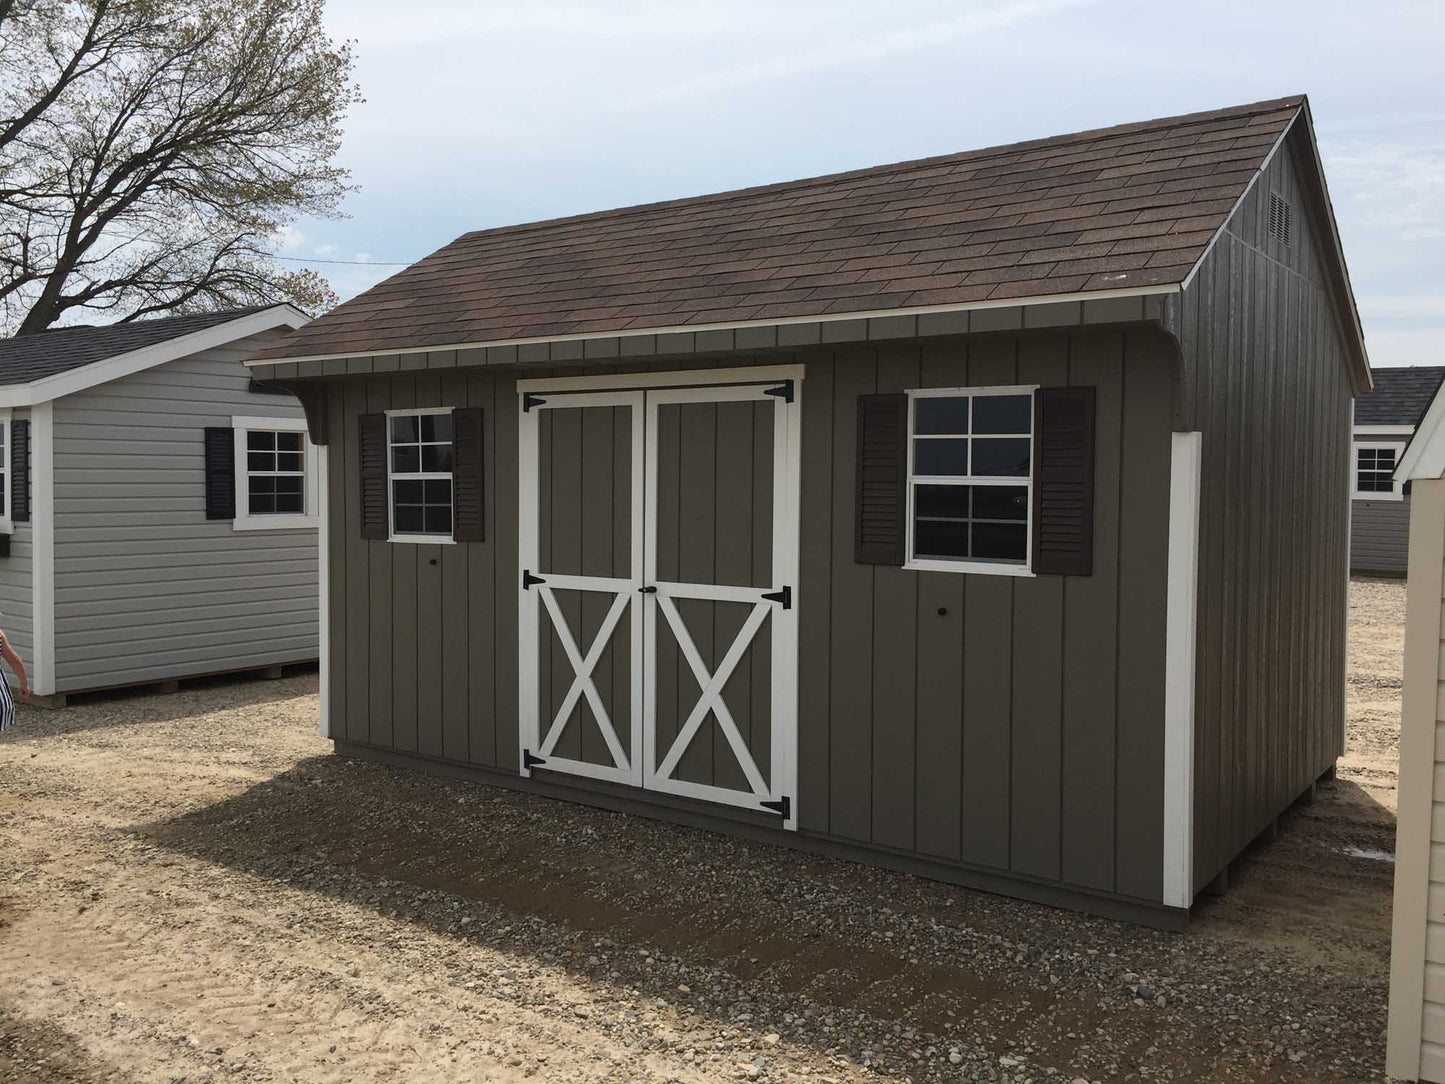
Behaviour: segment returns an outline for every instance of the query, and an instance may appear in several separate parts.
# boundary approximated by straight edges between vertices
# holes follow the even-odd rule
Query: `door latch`
[[[658,589],[655,585],[646,585],[638,588],[638,592],[646,594],[653,594],[657,593]]]

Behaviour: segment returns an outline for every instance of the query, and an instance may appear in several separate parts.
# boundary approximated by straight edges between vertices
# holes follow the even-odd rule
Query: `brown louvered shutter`
[[[204,432],[205,511],[207,520],[234,519],[236,514],[235,499],[235,434],[232,426],[220,427],[205,427]]]
[[[856,513],[855,559],[858,563],[900,566],[905,563],[907,460],[907,423],[908,397],[903,394],[859,395],[857,415]]]
[[[1041,388],[1035,394],[1035,430],[1033,572],[1046,574],[1086,576],[1092,574],[1092,559],[1094,499],[1095,389],[1091,387]]]
[[[11,442],[11,457],[10,504],[13,522],[28,522],[30,518],[30,457],[29,420],[16,418],[12,423]]]
[[[459,408],[453,410],[453,537],[458,542],[484,542],[483,408]]]
[[[358,424],[360,480],[360,534],[363,539],[385,540],[389,537],[387,495],[387,419],[383,413],[361,415]]]

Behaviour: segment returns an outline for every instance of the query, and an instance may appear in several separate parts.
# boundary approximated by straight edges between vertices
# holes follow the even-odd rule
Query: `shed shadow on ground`
[[[331,756],[311,758],[235,797],[182,816],[136,828],[164,848],[415,922],[449,938],[525,956],[530,940],[510,924],[554,923],[569,932],[564,954],[535,960],[595,984],[628,986],[703,1014],[715,1027],[734,1023],[740,997],[755,987],[788,1004],[879,1021],[879,1034],[916,1033],[905,1045],[945,1047],[953,1035],[1005,1055],[1031,1044],[1033,1064],[1126,1069],[1146,1060],[1190,1079],[1211,1073],[1175,1028],[1194,1026],[1176,1010],[1130,1011],[1116,976],[1123,963],[1090,957],[1087,946],[1116,943],[1127,930],[1128,969],[1177,973],[1177,936],[957,888],[879,869],[516,792]],[[635,950],[647,947],[662,964],[649,965]],[[622,947],[618,952],[596,949],[604,937]]]

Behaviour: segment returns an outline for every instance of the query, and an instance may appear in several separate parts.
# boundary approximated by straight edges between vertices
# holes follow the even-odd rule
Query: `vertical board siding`
[[[301,407],[289,396],[253,393],[242,359],[272,338],[259,334],[58,399],[54,404],[55,628],[55,679],[58,692],[313,659],[319,654],[317,529],[235,532],[231,522],[205,519],[203,430],[208,426],[230,427],[234,416],[301,418]],[[10,598],[22,575],[28,586],[30,525],[21,524],[0,578],[0,608],[13,635],[28,629],[30,598]]]
[[[1089,328],[810,351],[803,391],[799,678],[799,823],[805,833],[1155,903],[1161,892],[1163,658],[1170,426],[1176,396],[1171,345],[1162,333]],[[1090,577],[960,575],[856,564],[853,555],[857,396],[913,388],[1020,384],[1094,386],[1098,396],[1096,572]],[[333,575],[349,589],[333,612],[335,666],[357,653],[374,669],[391,667],[392,695],[357,713],[332,732],[414,751],[435,731],[444,757],[513,770],[516,764],[517,372],[471,369],[456,387],[433,388],[443,403],[491,406],[486,419],[490,542],[444,547],[390,546],[391,583],[378,582],[373,548],[365,578],[347,573],[358,526],[351,515],[332,536]],[[660,502],[678,513],[659,517],[659,576],[765,583],[767,500],[738,504],[747,465],[730,475],[717,461],[753,457],[752,488],[770,468],[770,426],[734,405],[690,405],[661,411]],[[609,503],[599,476],[593,500],[543,509],[546,558],[561,568],[560,528],[609,534],[614,570],[626,571],[615,511],[627,497],[615,474]],[[756,749],[768,733],[765,667],[740,668],[727,701]],[[699,692],[685,664],[659,636],[658,716],[674,720]],[[680,608],[709,662],[730,642],[738,619],[723,604],[684,604]],[[421,582],[430,550],[465,557],[465,605],[456,612]],[[544,455],[543,484],[569,460],[586,470],[602,437],[582,424],[568,437],[556,416],[543,427],[544,440],[577,440],[575,456]],[[677,775],[736,784],[731,757],[700,737]],[[375,380],[390,408],[422,402],[428,375],[399,372]],[[466,663],[442,660],[435,678],[441,701],[432,709],[418,681],[418,657],[454,640]],[[390,639],[345,643],[372,620],[360,590],[389,597]],[[455,723],[428,720],[464,691],[469,705],[466,753],[455,751]],[[602,557],[601,535],[571,557],[589,572]],[[356,448],[333,444],[335,472]],[[346,411],[380,406],[373,391]],[[737,522],[713,526],[726,507]],[[651,369],[685,368],[685,363],[652,362]],[[354,424],[337,414],[333,433]]]
[[[1296,175],[1294,142],[1287,141],[1228,224],[1174,311],[1185,364],[1179,424],[1203,432],[1199,590],[1201,601],[1196,651],[1194,887],[1202,887],[1335,759],[1342,747],[1347,549],[1350,527],[1350,395],[1343,332],[1327,291],[1319,247]],[[1287,246],[1268,236],[1264,204],[1275,192],[1295,206],[1293,241]]]
[[[1398,575],[1403,576],[1407,570],[1410,501],[1408,496],[1398,501],[1364,500],[1351,500],[1350,539],[1350,568],[1352,572]]]

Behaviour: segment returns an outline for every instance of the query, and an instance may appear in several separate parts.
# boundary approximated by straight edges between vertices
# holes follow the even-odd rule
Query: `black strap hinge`
[[[761,598],[766,601],[779,602],[784,610],[790,609],[792,601],[791,586],[784,586],[780,591],[761,594]]]
[[[533,754],[528,750],[524,749],[522,754],[524,769],[529,770],[536,766],[546,765],[546,759]]]
[[[525,590],[536,584],[545,584],[547,581],[543,578],[535,576],[528,570],[524,569],[522,580],[522,585]]]
[[[524,392],[522,398],[522,408],[523,412],[529,412],[533,407],[546,403],[545,399],[533,393],[528,392]]]
[[[762,808],[778,813],[785,820],[790,819],[791,805],[789,796],[783,796],[776,801],[765,801],[760,803]]]
[[[656,594],[658,589],[655,585],[646,585],[638,588],[638,592],[646,594]]]
[[[784,381],[778,386],[765,389],[765,394],[781,398],[785,403],[790,403],[794,402],[794,380],[789,379]]]

